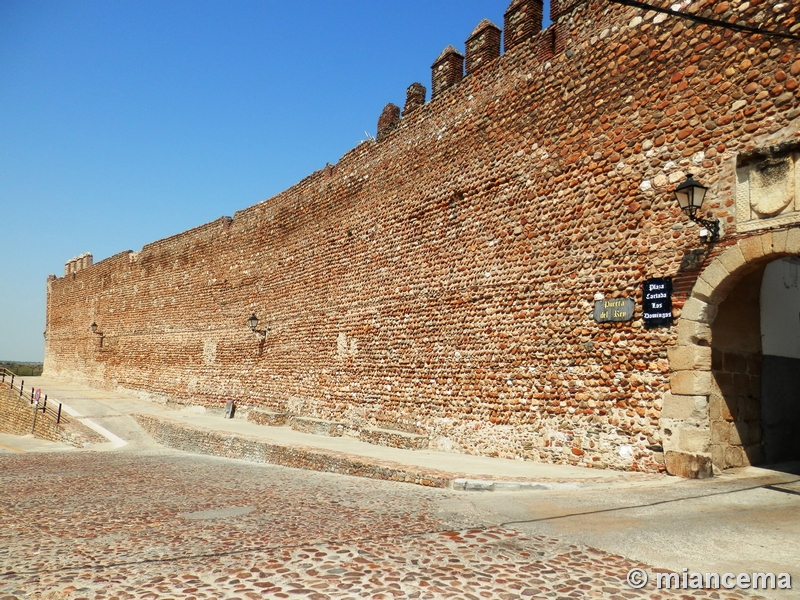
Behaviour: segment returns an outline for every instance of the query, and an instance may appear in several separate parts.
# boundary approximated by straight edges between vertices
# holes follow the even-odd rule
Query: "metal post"
[[[62,406],[60,402],[58,406],[57,417],[57,424],[61,423],[60,422],[61,412],[61,408]]]
[[[13,389],[13,384],[15,375],[12,373],[11,375],[10,388]]]
[[[24,384],[24,380],[21,380],[20,387],[20,392],[19,396],[22,397],[23,393]]]
[[[34,434],[36,422],[38,414],[38,405],[34,406],[34,414],[33,423],[31,431],[31,434]]]

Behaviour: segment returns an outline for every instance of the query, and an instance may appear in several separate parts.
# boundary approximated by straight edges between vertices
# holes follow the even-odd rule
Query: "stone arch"
[[[701,273],[684,305],[677,326],[677,344],[668,350],[670,369],[670,392],[664,395],[661,418],[661,428],[667,469],[669,473],[686,477],[706,477],[712,474],[712,465],[722,466],[719,459],[712,455],[712,421],[709,415],[709,400],[714,392],[715,383],[712,374],[712,328],[720,307],[732,290],[750,274],[778,258],[800,255],[800,227],[777,231],[769,231],[741,239],[721,252]]]

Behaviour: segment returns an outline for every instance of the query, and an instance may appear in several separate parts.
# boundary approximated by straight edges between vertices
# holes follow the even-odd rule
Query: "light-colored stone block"
[[[788,231],[784,230],[772,232],[773,248],[773,252],[776,254],[783,254],[786,250],[787,237]]]
[[[493,491],[493,481],[477,480],[467,480],[465,486],[465,490],[470,491]]]
[[[717,393],[712,393],[709,397],[709,418],[713,421],[718,421],[732,420],[732,417],[726,401],[722,396]]]
[[[708,396],[711,392],[712,376],[710,371],[678,371],[672,373],[670,377],[670,387],[671,393],[678,395],[696,396],[697,395]]]
[[[692,296],[700,299],[704,301],[709,301],[714,297],[715,289],[704,280],[702,278],[698,278],[695,283],[692,289]]]
[[[693,479],[698,478],[707,478],[712,476],[712,466],[711,457],[706,454],[698,454],[682,452],[666,452],[665,455],[666,466],[668,473],[676,476]]]
[[[705,419],[708,413],[708,405],[706,396],[688,396],[676,395],[669,392],[664,395],[662,412],[661,414],[662,418],[681,419],[692,419],[696,420]]]
[[[800,229],[798,226],[787,231],[786,244],[784,251],[790,254],[800,254]]]
[[[746,427],[746,424],[739,424],[737,427],[737,423],[726,423],[729,430],[728,438],[731,445],[743,445],[743,440],[740,431],[739,427]]]
[[[711,348],[707,346],[699,346],[694,344],[686,345],[676,346],[669,348],[667,352],[670,368],[672,371],[693,370],[711,370]]]
[[[739,467],[748,465],[749,463],[743,448],[740,446],[729,446],[725,448],[725,462],[727,467]]]
[[[729,444],[730,424],[724,421],[717,421],[712,423],[711,424],[711,440],[712,444]]]
[[[679,446],[681,451],[693,453],[704,453],[709,451],[711,440],[711,433],[709,428],[684,427],[680,431],[680,435]]]
[[[772,232],[768,231],[759,236],[761,240],[763,252],[766,257],[774,253],[773,244],[773,237]]]
[[[739,241],[738,244],[744,257],[745,261],[749,263],[757,260],[763,257],[764,253],[761,241],[759,236],[754,236]]]
[[[725,456],[725,445],[712,445],[711,452],[713,465],[719,469],[726,469]]]
[[[499,481],[493,483],[492,490],[497,492],[510,491],[519,491],[522,487],[520,483],[516,482],[503,481]]]
[[[738,245],[734,245],[723,252],[719,257],[718,262],[730,273],[734,273],[746,266],[747,263],[742,253],[741,249]]]
[[[711,332],[710,327],[707,323],[691,320],[683,317],[678,321],[677,330],[677,346],[692,344],[705,345],[710,345],[711,337]]]
[[[703,301],[697,298],[691,297],[686,302],[682,310],[681,318],[705,323],[709,323],[713,320],[717,313],[717,306]]]
[[[730,276],[729,271],[725,268],[720,260],[714,260],[704,269],[700,276],[700,278],[708,283],[712,288],[716,288],[722,285]]]

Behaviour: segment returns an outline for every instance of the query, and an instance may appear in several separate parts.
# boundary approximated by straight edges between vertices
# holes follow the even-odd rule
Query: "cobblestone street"
[[[74,452],[55,454],[0,454],[2,512],[0,516],[0,598],[107,599],[140,598],[434,598],[743,598],[745,593],[692,591],[690,596],[652,589],[633,590],[624,583],[627,572],[640,564],[605,552],[482,522],[468,500],[470,494],[166,451],[162,452]]]

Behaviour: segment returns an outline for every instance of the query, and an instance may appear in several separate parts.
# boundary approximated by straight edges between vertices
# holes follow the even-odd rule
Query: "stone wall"
[[[736,156],[757,146],[760,137],[785,130],[800,113],[800,58],[796,42],[737,32],[603,2],[553,2],[552,27],[534,32],[518,19],[542,14],[515,1],[509,16],[520,36],[498,59],[483,53],[479,69],[463,77],[447,48],[447,73],[433,69],[435,98],[398,116],[396,107],[385,113],[380,141],[366,141],[329,166],[273,198],[203,226],[49,280],[45,373],[188,403],[215,405],[228,398],[270,410],[340,421],[352,430],[376,426],[428,435],[433,447],[484,455],[637,470],[663,469],[661,411],[666,392],[693,397],[691,365],[695,354],[679,354],[683,367],[671,365],[667,352],[676,342],[679,328],[645,329],[640,318],[641,282],[647,277],[675,276],[674,315],[679,318],[701,270],[726,247],[751,232],[736,232],[735,190]],[[689,12],[766,28],[797,29],[798,6],[770,0],[763,2],[693,2]],[[722,222],[723,242],[709,252],[670,194],[689,172],[710,188],[705,207]],[[597,324],[593,319],[593,298],[597,292],[638,301],[633,321]],[[255,312],[266,335],[252,333],[244,322]]]
[[[742,279],[720,308],[713,325],[713,341],[711,357],[712,379],[712,392],[709,398],[709,414],[712,437],[711,449],[715,464],[721,468],[756,464],[763,459],[761,428],[760,424],[761,366],[760,291],[764,269],[760,268]]]
[[[72,422],[64,415],[61,424],[49,415],[43,416],[41,410],[37,416],[34,429],[34,414],[33,405],[25,395],[20,397],[19,392],[3,384],[0,388],[0,433],[4,433],[22,436],[33,433],[34,437],[57,442],[61,442],[80,447],[89,442],[105,441],[80,423]]]

